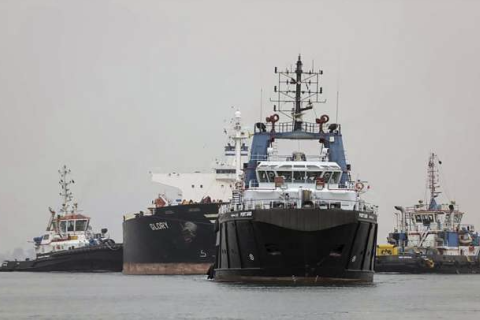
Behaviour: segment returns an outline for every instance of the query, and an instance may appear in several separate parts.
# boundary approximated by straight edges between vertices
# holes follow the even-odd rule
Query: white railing
[[[289,161],[294,162],[298,164],[303,164],[301,163],[306,161],[325,162],[329,162],[324,160],[325,157],[323,157],[319,155],[305,155],[305,160],[299,161],[294,161],[294,158],[292,154],[284,155],[273,154],[267,155],[255,154],[251,154],[250,159],[248,160],[259,161]]]
[[[249,199],[239,203],[233,203],[222,205],[219,210],[219,213],[223,213],[242,210],[258,210],[265,209],[286,208],[293,209],[298,207],[298,200],[270,199]],[[303,208],[332,209],[334,208],[346,210],[355,210],[374,213],[373,214],[377,215],[377,207],[370,204],[362,200],[350,200],[328,199],[317,199],[310,201],[311,203],[307,205],[304,204]]]

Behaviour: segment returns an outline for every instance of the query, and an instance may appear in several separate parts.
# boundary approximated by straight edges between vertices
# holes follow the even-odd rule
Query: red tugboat
[[[123,248],[121,244],[117,244],[108,236],[107,229],[101,229],[101,233],[94,233],[90,224],[90,217],[80,214],[76,203],[72,203],[73,196],[69,186],[75,182],[66,177],[72,172],[65,165],[59,172],[61,177],[60,182],[62,189],[61,195],[63,202],[58,215],[53,209],[49,208],[51,215],[44,234],[33,239],[36,255],[36,259],[21,261],[5,261],[0,268],[0,271],[23,271],[42,272],[55,271],[78,272],[122,272]]]

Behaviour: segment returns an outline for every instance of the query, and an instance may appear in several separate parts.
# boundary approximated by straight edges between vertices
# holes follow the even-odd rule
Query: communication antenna
[[[72,211],[68,210],[70,209],[70,204],[73,199],[73,195],[69,187],[72,183],[73,185],[75,180],[67,178],[68,176],[71,172],[72,171],[65,166],[67,165],[65,165],[59,170],[58,171],[60,175],[60,179],[59,183],[61,186],[62,190],[59,194],[63,199],[62,207],[59,211],[64,215],[68,215],[76,209],[76,206],[72,207]]]
[[[263,114],[263,88],[261,88],[260,95],[260,122],[262,122],[263,117],[262,112]]]
[[[339,105],[339,89],[337,84],[337,92],[336,101],[337,99],[336,104],[336,114],[335,123],[338,123],[338,119]]]
[[[439,182],[439,173],[437,163],[439,166],[442,162],[439,160],[437,155],[431,152],[428,164],[428,188],[430,192],[430,209],[436,209],[436,203],[435,198],[441,193],[439,190],[440,187]]]
[[[271,102],[278,103],[274,105],[274,112],[280,112],[292,118],[293,122],[293,126],[294,130],[302,130],[303,117],[304,111],[312,109],[315,103],[326,103],[325,99],[320,99],[319,96],[323,93],[323,89],[320,85],[319,77],[324,74],[322,70],[314,71],[315,70],[303,71],[303,64],[299,54],[295,71],[288,70],[280,71],[275,66],[275,73],[278,74],[278,86],[274,86],[274,92],[278,94],[276,99],[270,99]],[[293,108],[289,109],[285,106],[293,102]]]

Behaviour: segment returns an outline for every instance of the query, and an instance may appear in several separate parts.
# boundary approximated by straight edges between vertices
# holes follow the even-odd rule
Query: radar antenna
[[[319,76],[324,74],[322,70],[316,71],[312,70],[308,71],[302,71],[303,64],[299,55],[295,70],[278,71],[277,67],[275,67],[275,73],[279,75],[278,82],[278,87],[274,86],[274,92],[279,94],[276,99],[270,99],[270,101],[279,104],[274,106],[274,111],[286,114],[290,112],[293,123],[294,130],[302,130],[303,117],[304,111],[312,109],[315,103],[325,103],[327,100],[319,98],[323,91],[319,81]],[[290,109],[284,109],[284,104],[294,103],[294,108]],[[295,86],[294,90],[289,86],[294,86]],[[305,107],[302,106],[306,103]]]

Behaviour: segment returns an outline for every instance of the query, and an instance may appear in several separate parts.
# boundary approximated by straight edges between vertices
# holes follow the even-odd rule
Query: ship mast
[[[278,93],[278,98],[270,101],[278,103],[278,112],[286,113],[288,110],[282,110],[281,104],[293,102],[294,108],[290,110],[293,123],[293,127],[294,131],[302,130],[303,121],[302,117],[305,111],[313,109],[313,103],[324,103],[326,100],[319,100],[319,95],[322,94],[322,87],[319,86],[319,76],[323,74],[322,69],[316,72],[312,70],[304,72],[303,69],[303,64],[299,55],[294,72],[288,70],[278,72],[276,67],[274,72],[279,74],[278,87],[274,86],[274,92]],[[290,90],[290,85],[295,85],[295,90]],[[277,106],[274,104],[274,111],[277,111]],[[307,103],[306,107],[302,107],[303,103]],[[296,77],[291,76],[293,72]]]
[[[74,208],[73,206],[71,211],[70,209],[70,204],[73,198],[73,195],[69,187],[70,185],[74,183],[74,180],[72,179],[67,178],[68,176],[71,172],[70,168],[69,170],[65,165],[59,170],[58,171],[60,175],[60,179],[59,183],[61,186],[62,190],[59,194],[63,199],[62,207],[60,211],[64,216],[73,213]]]
[[[248,138],[248,133],[242,128],[241,119],[241,111],[237,110],[234,117],[233,122],[234,123],[232,133],[231,131],[230,138],[234,141],[235,149],[235,186],[232,192],[232,203],[239,205],[241,202],[243,194],[243,188],[244,184],[243,177],[242,165],[241,152],[242,145],[244,140]]]
[[[240,184],[243,182],[242,169],[242,165],[241,152],[243,141],[248,138],[248,133],[242,128],[241,119],[241,113],[238,109],[235,113],[235,116],[233,120],[234,124],[233,126],[233,130],[230,135],[230,138],[234,141],[235,151],[235,180],[236,184]]]
[[[438,159],[437,154],[431,153],[428,164],[428,188],[430,192],[429,210],[433,210],[437,209],[437,204],[435,198],[441,193],[439,190],[440,187],[438,178],[439,172],[436,164],[437,160],[439,164],[441,163]]]

